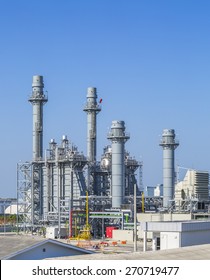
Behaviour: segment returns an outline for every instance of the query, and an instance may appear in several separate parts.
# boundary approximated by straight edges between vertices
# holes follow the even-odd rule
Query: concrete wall
[[[185,214],[186,213],[182,214],[172,213],[168,214],[168,213],[163,214],[157,213],[138,213],[137,216],[137,220],[138,222],[161,221],[181,221],[191,220],[192,218],[192,214],[189,213]]]
[[[137,216],[137,221],[141,223],[142,222],[152,222],[171,221],[182,221],[191,220],[192,218],[192,214],[188,213],[186,214],[168,213],[163,214],[157,213],[138,213]],[[140,226],[139,228],[138,226],[138,233],[137,231],[138,237],[138,239],[143,239],[144,235],[143,231]],[[153,239],[153,233],[151,232],[147,232],[147,239]]]
[[[117,229],[119,230],[113,230],[113,233],[112,238],[115,240],[120,240],[133,241],[134,237],[134,235],[133,230],[121,230]]]
[[[139,239],[143,239],[144,237],[144,232],[139,225],[138,227],[137,225],[137,238]],[[153,237],[153,232],[147,232],[147,239],[150,240],[151,239],[152,241]]]

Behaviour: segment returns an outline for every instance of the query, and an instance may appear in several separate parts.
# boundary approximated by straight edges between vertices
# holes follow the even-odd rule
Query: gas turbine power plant
[[[177,182],[174,161],[174,152],[179,144],[175,137],[175,129],[163,129],[162,139],[159,144],[163,149],[163,196],[156,196],[150,197],[144,195],[141,175],[138,183],[136,172],[142,173],[143,163],[131,156],[125,148],[125,143],[131,138],[126,131],[125,122],[121,120],[113,120],[107,138],[112,143],[105,147],[101,159],[97,161],[97,115],[101,110],[101,100],[97,101],[97,91],[95,87],[87,88],[86,103],[83,109],[87,116],[87,156],[79,152],[76,146],[72,144],[66,135],[62,136],[60,145],[52,138],[49,142],[49,148],[43,149],[43,108],[49,99],[44,90],[43,76],[33,76],[32,93],[29,99],[33,109],[33,135],[32,139],[33,157],[31,161],[17,164],[17,189],[18,211],[18,227],[33,230],[49,226],[57,226],[61,235],[61,227],[68,227],[68,237],[75,237],[82,233],[91,232],[92,237],[104,237],[107,228],[126,229],[133,229],[135,210],[142,213],[149,211],[150,206],[155,206],[155,213],[169,213],[192,212],[205,211],[209,206],[209,197],[208,188],[209,174],[205,171],[194,171],[190,178],[194,179]]]

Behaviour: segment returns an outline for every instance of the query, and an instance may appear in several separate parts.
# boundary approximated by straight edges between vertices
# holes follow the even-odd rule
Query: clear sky
[[[77,146],[79,151],[86,153],[86,114],[82,111],[86,100],[86,91],[89,86],[97,87],[98,97],[103,99],[102,110],[98,116],[97,128],[98,132],[97,155],[99,160],[105,146],[110,144],[107,135],[113,120],[125,120],[126,130],[130,135],[130,139],[126,144],[126,149],[130,155],[143,162],[143,185],[155,185],[162,182],[162,150],[159,144],[163,129],[174,128],[180,144],[175,153],[176,165],[210,171],[210,1],[206,0],[58,0],[0,0],[0,92],[1,108],[0,113],[1,127],[0,150],[0,197],[16,197],[16,166],[19,161],[25,162],[32,160],[32,106],[27,100],[31,94],[32,75],[43,75],[49,101],[44,107],[44,148],[48,148],[48,143],[52,137],[59,143],[64,134]]]

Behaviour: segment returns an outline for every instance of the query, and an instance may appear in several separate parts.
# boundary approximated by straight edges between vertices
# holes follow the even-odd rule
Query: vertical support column
[[[171,201],[174,197],[175,172],[174,163],[174,150],[178,147],[179,143],[175,140],[175,133],[174,129],[163,129],[162,139],[159,145],[162,146],[163,150],[163,208],[167,208],[171,206],[170,199]]]
[[[136,184],[134,184],[134,252],[138,251],[137,250],[137,201],[136,201],[137,199],[136,194],[137,196],[137,192],[136,188],[137,188]]]
[[[125,132],[125,126],[124,121],[112,121],[111,131],[108,136],[108,139],[110,139],[112,143],[112,208],[120,208],[123,201],[124,192],[125,186],[125,173],[124,152],[124,145],[126,141],[130,138]]]
[[[145,222],[144,224],[144,228],[143,231],[144,229],[143,234],[143,251],[146,252],[147,250],[147,222]]]

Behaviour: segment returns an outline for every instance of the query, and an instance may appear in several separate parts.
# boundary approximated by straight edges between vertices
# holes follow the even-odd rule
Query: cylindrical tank
[[[171,206],[171,202],[174,198],[174,190],[175,178],[174,157],[174,151],[179,144],[175,139],[175,133],[174,129],[165,129],[163,130],[162,139],[160,145],[163,149],[163,208],[167,208]]]
[[[111,148],[112,147],[108,146],[104,148],[104,153],[101,158],[100,167],[104,170],[111,171],[111,157],[112,153]]]
[[[108,136],[108,139],[110,139],[112,143],[112,190],[111,194],[112,198],[112,208],[120,208],[123,202],[124,191],[125,187],[125,173],[124,152],[125,154],[124,144],[129,138],[129,137],[125,132],[125,125],[124,121],[113,121],[112,123],[111,130]]]

